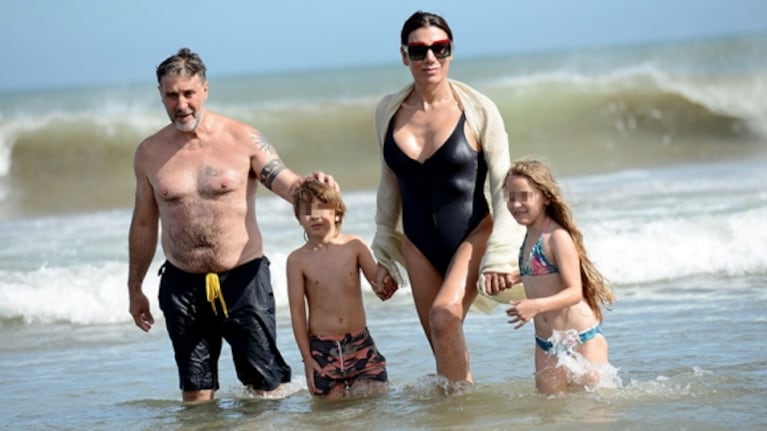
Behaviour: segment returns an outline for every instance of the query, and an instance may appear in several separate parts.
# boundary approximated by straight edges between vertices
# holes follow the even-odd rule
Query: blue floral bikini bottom
[[[549,355],[554,356],[560,353],[571,353],[574,347],[579,344],[583,344],[602,333],[601,325],[598,323],[591,328],[578,333],[573,329],[565,331],[554,331],[553,335],[549,339],[545,339],[537,335],[535,337],[536,344],[545,352]]]

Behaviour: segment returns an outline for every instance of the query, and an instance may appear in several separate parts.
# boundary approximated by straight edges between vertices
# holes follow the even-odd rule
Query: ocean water
[[[8,393],[0,412],[0,425],[31,430],[359,429],[392,430],[441,429],[592,430],[757,430],[767,428],[767,285],[767,36],[751,37],[508,57],[465,59],[456,54],[452,75],[479,88],[497,102],[509,131],[512,157],[536,154],[549,160],[572,205],[592,259],[612,283],[618,300],[606,314],[604,327],[617,377],[597,390],[547,398],[534,390],[532,328],[511,329],[500,305],[492,314],[470,312],[465,325],[476,385],[455,396],[444,396],[435,386],[433,359],[417,320],[410,292],[406,287],[385,303],[366,291],[368,325],[388,363],[392,391],[382,396],[329,403],[311,399],[306,389],[300,357],[292,337],[285,287],[285,258],[304,239],[287,203],[265,192],[258,199],[258,218],[264,233],[278,307],[278,342],[293,371],[292,394],[284,399],[253,399],[239,386],[226,347],[220,361],[222,387],[213,403],[188,407],[180,402],[175,365],[156,299],[160,252],[144,284],[158,322],[148,335],[135,328],[127,311],[127,236],[133,187],[131,160],[138,141],[167,122],[152,81],[111,87],[32,91],[0,94],[0,298],[0,384]],[[349,211],[343,228],[371,240],[378,161],[372,123],[374,103],[384,94],[407,83],[407,70],[394,64],[343,70],[327,70],[270,76],[217,77],[211,63],[209,107],[253,124],[269,136],[286,163],[298,172],[327,171],[340,181]]]

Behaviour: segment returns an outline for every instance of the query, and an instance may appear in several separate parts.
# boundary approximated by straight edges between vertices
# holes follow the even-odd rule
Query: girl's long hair
[[[603,321],[602,307],[614,302],[615,297],[607,281],[596,268],[589,258],[583,243],[583,237],[576,225],[569,206],[563,197],[559,187],[547,165],[541,161],[529,157],[513,161],[503,185],[506,184],[510,176],[522,176],[531,181],[543,194],[550,201],[545,210],[546,214],[564,228],[570,235],[575,245],[580,263],[580,272],[582,287],[582,294],[584,299],[600,321]]]

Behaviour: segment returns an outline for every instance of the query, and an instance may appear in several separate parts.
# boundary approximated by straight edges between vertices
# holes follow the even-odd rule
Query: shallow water
[[[620,302],[607,315],[605,330],[610,345],[611,363],[618,368],[621,387],[549,397],[536,393],[532,376],[533,341],[530,327],[513,332],[500,308],[490,315],[471,313],[465,327],[472,355],[472,367],[476,384],[458,395],[444,396],[433,375],[433,363],[407,294],[401,292],[391,303],[380,303],[371,295],[367,296],[370,330],[389,362],[391,392],[380,396],[328,402],[310,398],[301,377],[300,358],[293,342],[285,309],[280,316],[278,338],[289,363],[294,367],[293,395],[281,400],[252,399],[238,384],[226,348],[221,359],[222,388],[216,402],[189,407],[180,403],[170,345],[161,326],[144,335],[127,323],[95,327],[66,324],[42,327],[24,326],[2,328],[4,344],[0,366],[4,370],[0,383],[14,396],[5,402],[1,422],[27,429],[307,429],[369,428],[374,429],[520,429],[553,430],[578,428],[650,430],[663,429],[759,429],[767,423],[763,414],[767,383],[767,359],[764,355],[765,298],[763,277],[709,277],[619,287]],[[735,320],[738,324],[738,331],[722,329]]]

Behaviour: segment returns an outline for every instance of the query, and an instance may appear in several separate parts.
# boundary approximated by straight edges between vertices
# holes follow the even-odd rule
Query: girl
[[[525,289],[526,299],[512,302],[507,314],[517,330],[529,321],[534,320],[536,347],[535,351],[536,385],[539,391],[548,394],[563,392],[572,386],[595,386],[600,380],[600,368],[608,363],[608,347],[600,325],[603,318],[601,307],[614,301],[613,293],[587,256],[581,233],[574,223],[572,214],[547,166],[539,160],[526,159],[513,162],[504,183],[508,209],[516,221],[528,229],[520,250],[519,265],[521,279]]]

